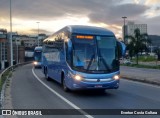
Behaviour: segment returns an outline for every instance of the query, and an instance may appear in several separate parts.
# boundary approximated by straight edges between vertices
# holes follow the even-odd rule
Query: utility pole
[[[38,34],[37,38],[38,42],[38,47],[39,45],[39,23],[41,22],[37,22],[38,26]]]
[[[10,66],[13,66],[13,51],[12,38],[12,4],[11,0],[10,1]]]
[[[124,20],[123,33],[124,42],[126,45],[126,38],[125,35],[126,37],[126,33],[125,30],[126,32],[125,25],[125,19],[128,17],[124,16],[122,17]]]
[[[17,61],[16,59],[18,65],[19,62],[19,53],[18,55],[19,51],[18,47],[17,36],[16,38],[16,42],[17,54]]]

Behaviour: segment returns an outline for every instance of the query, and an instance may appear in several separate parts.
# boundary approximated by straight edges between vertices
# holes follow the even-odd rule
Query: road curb
[[[120,78],[129,80],[134,81],[141,82],[154,85],[160,86],[160,82],[155,81],[151,80],[153,81],[146,79],[139,79],[130,77],[123,75],[120,76],[122,77]]]

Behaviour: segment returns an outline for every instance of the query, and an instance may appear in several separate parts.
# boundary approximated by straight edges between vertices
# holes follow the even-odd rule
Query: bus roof
[[[92,26],[88,26],[78,25],[68,25],[70,26],[66,26],[69,30],[71,33],[87,34],[88,34],[92,35],[90,34],[95,35],[105,35],[114,36],[114,33],[111,31],[104,28]]]
[[[42,47],[41,46],[37,46],[37,48],[36,46],[34,50],[42,50]]]
[[[44,40],[43,42],[51,40],[53,40],[53,36],[55,36],[55,35],[65,31],[66,32],[70,32],[72,34],[78,34],[93,35],[98,35],[111,36],[115,36],[113,32],[104,28],[92,26],[77,25],[69,25],[59,30],[53,34],[49,37]]]

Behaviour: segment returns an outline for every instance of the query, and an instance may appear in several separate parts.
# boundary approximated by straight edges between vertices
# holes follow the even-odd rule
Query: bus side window
[[[66,59],[69,65],[70,64],[71,66],[71,52],[68,47],[68,45],[69,44],[65,43],[65,47],[66,55]]]

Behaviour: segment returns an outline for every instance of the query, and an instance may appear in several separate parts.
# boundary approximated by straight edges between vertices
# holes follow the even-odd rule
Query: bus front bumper
[[[80,81],[78,82],[76,81],[72,83],[72,87],[69,89],[76,90],[91,89],[118,89],[119,87],[119,80],[112,80],[114,81],[106,82],[96,82],[90,83],[92,82],[86,82]]]

